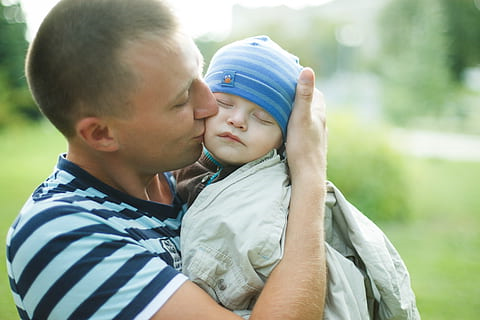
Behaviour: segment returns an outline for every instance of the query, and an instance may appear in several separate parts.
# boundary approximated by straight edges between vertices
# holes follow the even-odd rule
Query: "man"
[[[33,194],[10,229],[7,241],[8,270],[13,296],[22,319],[114,319],[239,319],[237,315],[219,305],[181,273],[178,239],[180,219],[179,204],[175,201],[170,171],[193,163],[201,153],[205,119],[217,112],[216,101],[201,77],[203,60],[192,39],[183,34],[167,6],[156,0],[62,0],[45,18],[29,50],[26,68],[28,81],[33,95],[42,112],[67,138],[68,152],[60,157],[55,171]],[[323,243],[324,184],[326,161],[326,135],[323,99],[313,88],[313,72],[308,68],[300,75],[295,107],[290,120],[287,139],[287,150],[292,178],[292,195],[284,258],[271,275],[249,319],[318,319],[322,316],[325,293],[325,261]]]

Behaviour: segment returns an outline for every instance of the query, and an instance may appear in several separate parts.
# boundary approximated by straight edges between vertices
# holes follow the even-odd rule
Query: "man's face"
[[[259,158],[263,156],[273,149],[281,147],[282,141],[282,133],[280,127],[272,116],[262,108],[256,104],[241,97],[230,94],[222,93],[214,93],[219,107],[219,112],[214,116],[206,119],[205,145],[209,152],[213,155],[216,160],[225,165],[241,165]]]
[[[134,42],[126,50],[123,57],[133,71],[137,78],[138,83],[132,91],[130,101],[133,114],[128,118],[114,120],[117,135],[120,146],[119,153],[128,168],[132,168],[141,174],[150,175],[155,173],[177,169],[190,164],[197,160],[201,152],[204,130],[204,118],[213,115],[217,112],[217,106],[214,98],[201,76],[203,60],[197,48],[191,39],[180,35],[167,50],[163,39],[154,37]]]

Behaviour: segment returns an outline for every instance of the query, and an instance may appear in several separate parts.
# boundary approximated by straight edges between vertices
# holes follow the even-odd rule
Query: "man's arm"
[[[290,120],[287,138],[287,151],[292,183],[292,192],[286,237],[284,257],[271,274],[253,310],[250,320],[263,319],[296,319],[300,320],[319,319],[323,316],[326,282],[326,273],[324,244],[323,215],[326,185],[326,141],[325,106],[321,94],[314,89],[314,75],[311,69],[306,68],[301,74],[297,88],[296,100]],[[214,319],[224,320],[241,318],[220,306],[201,289],[192,282],[186,281],[155,315],[152,319]]]
[[[289,216],[286,234],[285,253],[283,258],[269,277],[250,319],[322,319],[326,287],[326,270],[324,246],[324,205],[326,189],[326,140],[325,105],[322,96],[318,90],[314,90],[314,75],[311,69],[303,70],[298,83],[294,108],[289,122],[286,147],[292,183],[292,191]]]

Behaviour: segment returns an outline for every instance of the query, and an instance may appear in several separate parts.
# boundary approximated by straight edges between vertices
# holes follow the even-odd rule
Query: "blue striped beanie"
[[[209,67],[205,76],[205,80],[212,92],[218,92],[236,95],[246,99],[258,105],[269,113],[277,122],[282,130],[282,134],[285,140],[288,121],[290,116],[295,96],[296,86],[299,74],[303,67],[299,63],[299,59],[282,48],[267,36],[256,36],[231,43],[218,50],[212,58]]]

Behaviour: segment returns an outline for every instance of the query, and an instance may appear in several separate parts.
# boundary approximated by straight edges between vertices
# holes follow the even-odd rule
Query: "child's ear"
[[[77,122],[76,127],[77,136],[82,139],[85,143],[94,149],[99,151],[110,152],[118,150],[118,143],[116,139],[113,131],[110,127],[107,121],[97,117],[88,117],[84,118]]]

